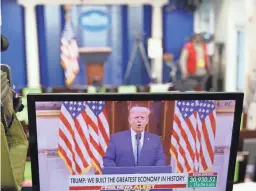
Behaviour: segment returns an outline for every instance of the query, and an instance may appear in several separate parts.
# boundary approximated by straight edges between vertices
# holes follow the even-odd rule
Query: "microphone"
[[[1,52],[3,52],[7,50],[9,46],[9,44],[8,40],[5,36],[1,35]]]

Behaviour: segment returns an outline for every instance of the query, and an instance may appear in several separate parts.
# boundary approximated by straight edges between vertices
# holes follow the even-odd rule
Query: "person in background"
[[[205,43],[200,35],[201,34],[195,34],[194,36],[193,34],[191,41],[185,44],[182,50],[180,58],[180,66],[182,75],[182,79],[189,79],[196,80],[198,84],[202,84],[206,78],[210,70],[209,63],[209,58],[207,52],[207,48]]]

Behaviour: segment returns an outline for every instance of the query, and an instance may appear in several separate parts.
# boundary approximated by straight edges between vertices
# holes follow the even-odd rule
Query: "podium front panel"
[[[93,81],[96,80],[100,80],[102,83],[104,79],[104,63],[87,63],[86,66],[87,80],[87,84],[89,85],[93,85]]]

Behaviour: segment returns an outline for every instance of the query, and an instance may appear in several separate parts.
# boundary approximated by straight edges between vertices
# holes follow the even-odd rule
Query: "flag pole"
[[[72,8],[72,5],[64,5],[65,15],[65,21],[69,21],[70,19],[70,12]]]
[[[163,126],[163,130],[162,134],[163,132],[162,139],[164,139],[166,135],[166,124],[167,110],[167,102],[165,99],[164,104],[164,115]]]
[[[79,66],[75,66],[74,63],[72,67],[72,72],[69,71],[67,75],[69,76],[67,77],[66,75],[66,78],[65,83],[67,87],[70,87],[75,78],[77,73],[79,70]],[[64,15],[65,24],[64,29],[63,31],[67,30],[65,28],[69,26],[70,27],[71,27],[69,22],[71,21],[71,13],[70,13],[72,9],[72,5],[66,4],[68,5],[64,5],[65,17]],[[61,64],[66,72],[69,69],[67,68],[72,66],[69,65],[68,67],[67,63],[65,63],[62,59]],[[70,46],[74,46],[74,42],[73,41],[73,45],[71,44],[68,45]],[[75,48],[73,47],[72,47],[73,49]]]

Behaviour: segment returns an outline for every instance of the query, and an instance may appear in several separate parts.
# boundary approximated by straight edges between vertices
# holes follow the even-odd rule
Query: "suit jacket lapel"
[[[140,156],[140,160],[138,161],[143,162],[144,161],[144,157],[148,157],[143,155],[145,155],[145,151],[148,150],[149,145],[150,147],[149,140],[149,136],[147,132],[145,131],[144,135],[143,146],[141,149]]]
[[[127,132],[128,143],[129,145],[128,144],[129,148],[130,151],[129,152],[131,156],[130,156],[134,165],[135,165],[135,160],[133,152],[133,149],[131,137],[131,132],[129,129]]]

